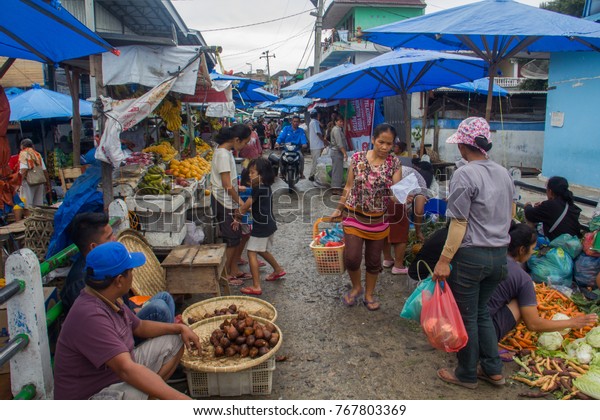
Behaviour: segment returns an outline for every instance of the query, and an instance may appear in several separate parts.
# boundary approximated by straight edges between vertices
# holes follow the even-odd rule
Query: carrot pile
[[[584,315],[572,301],[563,294],[543,283],[539,283],[535,285],[536,296],[538,303],[538,311],[541,317],[547,319],[551,319],[556,313],[561,313],[570,317]],[[499,346],[507,350],[516,352],[523,349],[532,350],[538,348],[536,346],[538,334],[528,330],[522,321],[517,327],[503,338],[499,344]],[[584,337],[586,333],[592,327],[585,327],[578,330],[571,330],[564,338],[568,340],[572,340]]]
[[[586,373],[589,369],[589,365],[580,365],[572,361],[557,357],[545,357],[538,354],[534,351],[524,350],[514,360],[521,368],[511,379],[525,384],[531,387],[538,387],[539,391],[524,392],[518,395],[531,398],[542,398],[552,394],[555,398],[568,399],[575,397],[579,399],[589,399],[589,397],[583,393],[573,385],[573,380]]]

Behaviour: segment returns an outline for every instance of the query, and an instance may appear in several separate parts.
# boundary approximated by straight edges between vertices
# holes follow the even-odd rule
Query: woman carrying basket
[[[352,158],[347,180],[338,207],[332,214],[332,218],[343,216],[343,223],[345,239],[345,252],[344,259],[352,284],[351,290],[342,296],[343,303],[349,307],[358,303],[364,293],[362,301],[369,311],[374,311],[380,309],[380,304],[373,295],[378,276],[381,271],[381,256],[385,239],[389,232],[389,225],[384,219],[388,203],[391,198],[390,187],[401,180],[401,165],[398,159],[390,154],[396,134],[395,128],[388,124],[380,124],[374,130],[372,139],[373,149],[368,151],[355,153]],[[366,280],[364,291],[361,282],[361,268],[363,243],[365,250]]]

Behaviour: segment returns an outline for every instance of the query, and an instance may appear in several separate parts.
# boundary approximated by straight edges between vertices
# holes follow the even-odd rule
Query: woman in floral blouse
[[[345,187],[337,209],[333,212],[332,217],[343,216],[343,224],[345,236],[345,262],[352,284],[352,289],[342,296],[343,303],[348,306],[356,305],[361,299],[367,308],[372,311],[379,309],[380,305],[373,295],[378,276],[381,271],[381,257],[384,241],[389,232],[389,225],[384,219],[388,203],[391,198],[390,187],[401,180],[401,163],[391,152],[397,131],[390,124],[380,124],[374,130],[372,139],[373,149],[365,152],[358,152],[353,155]],[[365,248],[366,281],[364,291],[361,282],[362,244]]]

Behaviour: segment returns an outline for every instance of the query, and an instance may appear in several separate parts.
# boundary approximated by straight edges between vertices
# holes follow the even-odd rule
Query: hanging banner
[[[116,168],[120,166],[121,162],[125,160],[125,156],[121,148],[120,135],[122,131],[125,131],[136,125],[150,114],[161,102],[171,89],[177,80],[177,77],[170,77],[148,92],[139,98],[116,101],[111,98],[101,97],[107,118],[105,128],[102,134],[100,143],[95,153],[96,160],[97,159],[110,164]]]
[[[354,151],[367,151],[371,142],[371,135],[373,127],[373,121],[375,101],[371,99],[358,99],[346,101],[348,108],[353,108],[355,114],[347,121],[347,135],[350,141],[350,145]]]

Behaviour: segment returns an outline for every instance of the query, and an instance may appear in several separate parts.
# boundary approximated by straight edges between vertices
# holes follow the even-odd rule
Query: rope
[[[139,224],[139,220],[136,213],[132,211],[130,211],[129,210],[128,215],[130,226],[131,229],[138,230]]]

